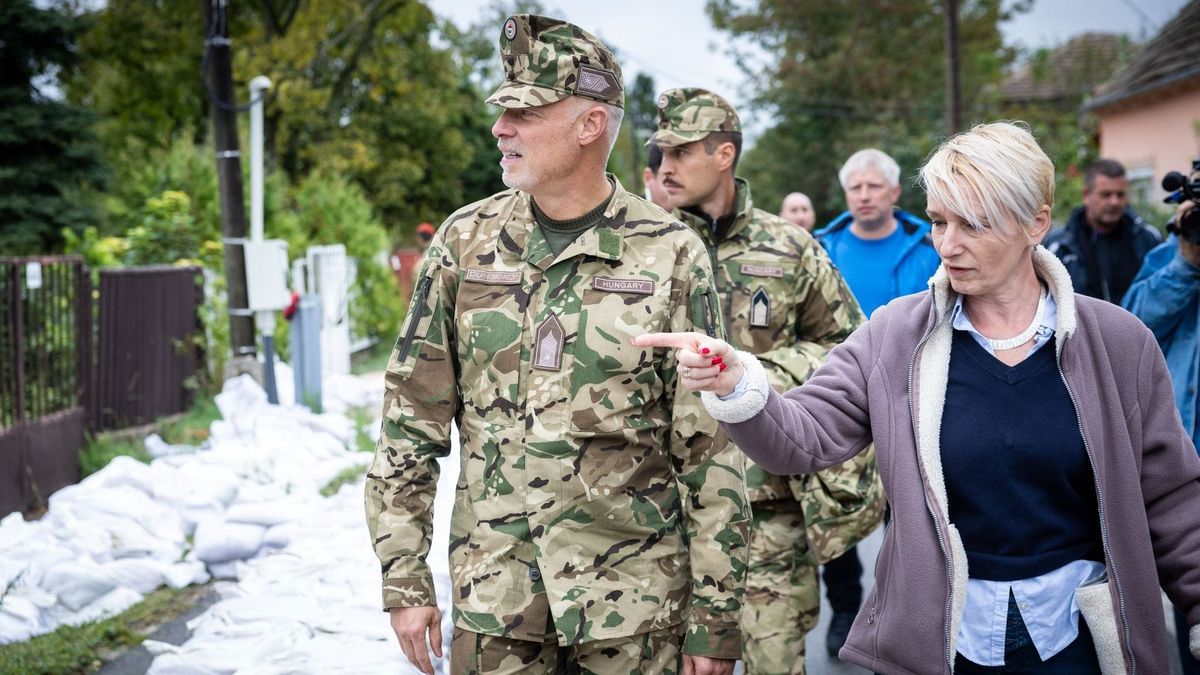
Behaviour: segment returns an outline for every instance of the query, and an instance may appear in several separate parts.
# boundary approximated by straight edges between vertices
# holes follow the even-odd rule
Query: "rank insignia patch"
[[[554,314],[550,314],[537,328],[535,336],[533,367],[542,370],[558,371],[561,367],[562,353],[565,340],[565,331],[561,323]]]
[[[749,323],[751,327],[769,327],[770,323],[770,299],[764,288],[761,287],[751,296],[750,319]]]

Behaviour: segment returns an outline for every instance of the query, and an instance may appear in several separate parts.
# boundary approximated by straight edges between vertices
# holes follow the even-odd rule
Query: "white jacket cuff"
[[[723,400],[720,396],[713,392],[702,392],[702,400],[709,413],[719,422],[736,423],[747,421],[760,412],[765,406],[771,387],[764,368],[755,356],[739,350],[736,354],[744,370],[745,391],[739,396]]]

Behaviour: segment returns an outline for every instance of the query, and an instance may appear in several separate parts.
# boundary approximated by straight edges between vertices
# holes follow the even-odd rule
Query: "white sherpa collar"
[[[936,310],[936,325],[921,349],[915,383],[918,398],[915,402],[918,436],[916,440],[919,458],[927,476],[933,504],[940,512],[943,522],[949,523],[948,502],[940,450],[940,431],[945,400],[953,332],[949,316],[958,296],[952,289],[944,266],[940,266],[928,283]],[[1056,349],[1060,350],[1065,339],[1075,332],[1077,321],[1074,294],[1069,274],[1057,257],[1039,244],[1033,249],[1032,258],[1036,275],[1046,283],[1057,304],[1058,313]],[[953,524],[949,524],[947,536],[952,568],[950,647],[953,655],[965,605],[968,570],[965,552],[959,533]]]

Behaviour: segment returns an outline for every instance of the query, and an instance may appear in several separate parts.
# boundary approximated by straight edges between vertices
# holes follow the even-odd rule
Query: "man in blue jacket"
[[[1117,303],[1121,301],[1149,251],[1162,242],[1162,236],[1129,207],[1128,182],[1124,166],[1112,159],[1100,159],[1089,166],[1084,177],[1083,205],[1076,208],[1063,226],[1051,232],[1044,241],[1045,247],[1061,259],[1070,274],[1075,292]]]
[[[1149,252],[1124,298],[1123,306],[1142,320],[1153,332],[1166,358],[1174,389],[1176,403],[1185,428],[1190,432],[1194,444],[1200,445],[1200,431],[1197,390],[1200,385],[1200,245],[1173,235],[1167,241]],[[1176,609],[1176,629],[1184,675],[1200,675],[1200,663],[1192,656],[1188,647],[1189,623]],[[1178,223],[1194,205],[1190,202],[1183,202],[1174,218]]]
[[[923,291],[940,261],[930,237],[930,226],[926,221],[895,206],[900,196],[900,167],[890,156],[876,149],[864,149],[853,154],[840,169],[839,178],[844,190],[848,209],[815,234],[840,270],[867,315],[896,297]]]
[[[925,221],[895,206],[900,196],[900,168],[893,158],[877,149],[864,149],[853,154],[840,169],[839,178],[845,194],[848,209],[814,234],[839,270],[867,316],[896,297],[926,290],[928,281],[941,263],[932,243],[930,225]],[[862,569],[855,547],[842,556],[825,565],[822,576],[826,586],[826,594],[833,610],[825,645],[834,658],[845,641],[862,599],[861,575]]]

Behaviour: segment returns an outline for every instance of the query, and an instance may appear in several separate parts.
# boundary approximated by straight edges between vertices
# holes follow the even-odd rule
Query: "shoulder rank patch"
[[[465,276],[465,281],[493,285],[515,285],[521,282],[522,275],[521,271],[517,270],[510,271],[475,268],[467,268]]]
[[[555,314],[551,313],[536,329],[533,362],[533,367],[537,369],[555,371],[560,370],[565,339],[565,330]]]
[[[631,293],[637,294],[650,295],[654,293],[654,282],[646,279],[616,279],[604,277],[594,277],[592,283],[593,289],[610,292]]]
[[[750,311],[750,320],[749,322],[751,327],[769,327],[770,323],[770,299],[764,288],[760,286],[756,292],[752,295]]]
[[[741,273],[748,276],[782,278],[784,274],[783,268],[778,266],[760,265],[746,263],[741,264]]]

